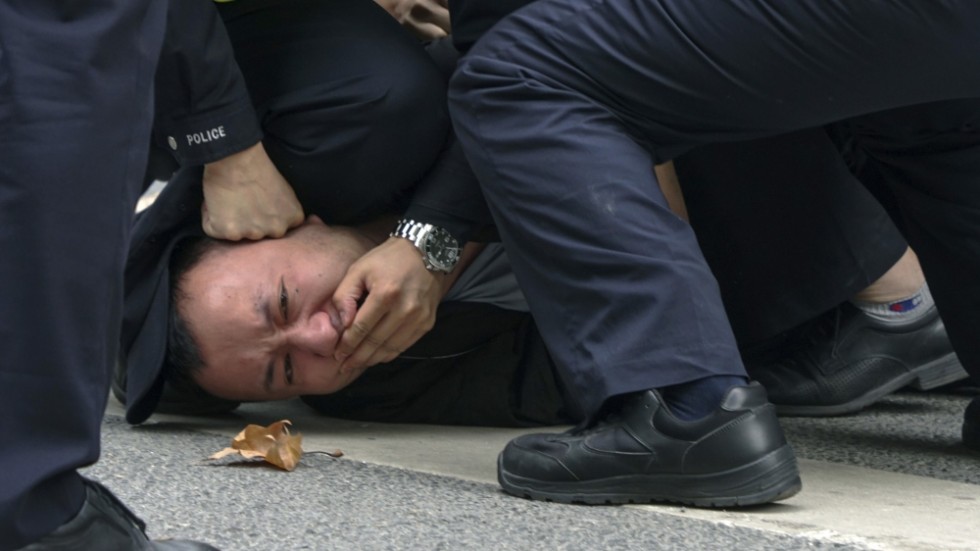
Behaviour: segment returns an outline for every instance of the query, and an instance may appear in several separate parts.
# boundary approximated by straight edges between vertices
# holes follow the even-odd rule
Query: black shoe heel
[[[924,391],[932,389],[959,381],[968,377],[967,373],[960,363],[956,354],[952,352],[915,370],[917,377],[909,386],[914,389]]]

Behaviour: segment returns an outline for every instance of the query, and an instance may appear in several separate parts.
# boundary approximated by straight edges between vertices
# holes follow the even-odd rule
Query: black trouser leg
[[[909,242],[917,253],[954,347],[964,367],[980,382],[980,342],[977,337],[980,326],[980,229],[980,99],[967,99],[921,105],[860,117],[851,121],[859,146],[873,162],[873,167],[888,186],[901,213]]]
[[[98,458],[100,429],[119,332],[123,261],[134,207],[144,172],[150,131],[153,75],[162,37],[166,2],[106,0],[85,3],[31,0],[0,2],[0,167],[0,409],[0,433],[6,438],[0,458],[0,549],[17,548],[51,531],[77,512],[85,495],[76,469]]]
[[[838,148],[823,129],[817,128],[764,139],[716,144],[696,148],[674,160],[698,242],[720,286],[727,313],[740,347],[756,344],[811,319],[846,300],[881,277],[906,252],[907,244],[886,211],[852,174]]]

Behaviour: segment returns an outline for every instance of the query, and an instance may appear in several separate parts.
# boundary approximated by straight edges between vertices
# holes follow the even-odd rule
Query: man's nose
[[[290,339],[292,345],[303,351],[320,356],[328,357],[333,355],[337,339],[337,334],[331,323],[329,315],[324,312],[317,312],[308,318],[305,322],[294,327]]]

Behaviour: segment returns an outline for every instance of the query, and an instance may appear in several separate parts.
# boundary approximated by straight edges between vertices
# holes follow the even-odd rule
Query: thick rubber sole
[[[844,403],[812,405],[796,404],[782,404],[774,403],[779,416],[824,417],[853,414],[906,386],[919,390],[929,390],[967,378],[968,374],[961,365],[955,353],[951,352],[938,359],[911,370],[896,375],[893,379],[868,390],[857,397]]]
[[[708,474],[637,474],[582,481],[555,482],[530,479],[507,471],[502,461],[502,455],[498,457],[498,480],[503,490],[509,494],[534,500],[593,505],[669,503],[708,508],[740,507],[764,504],[787,499],[803,489],[794,453],[788,444],[751,463],[726,471]]]

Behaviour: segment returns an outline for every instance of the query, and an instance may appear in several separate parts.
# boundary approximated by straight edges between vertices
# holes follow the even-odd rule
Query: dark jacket
[[[273,161],[296,190],[307,212],[316,213],[331,223],[355,223],[386,209],[447,228],[461,241],[469,240],[477,229],[488,227],[490,217],[478,185],[452,135],[445,106],[445,80],[412,39],[378,7],[363,0],[319,4],[301,0],[242,0],[220,4],[199,0],[170,0],[166,38],[156,80],[155,167],[180,167],[172,176],[166,169],[150,176],[170,181],[154,205],[137,216],[126,271],[126,297],[120,359],[115,389],[127,403],[127,419],[135,424],[146,419],[157,406],[169,368],[165,361],[170,288],[168,262],[175,245],[187,236],[200,235],[201,166],[264,141]],[[299,89],[274,90],[284,100],[271,106],[265,94],[256,102],[256,91],[266,94],[261,85],[273,79],[265,71],[269,62],[248,50],[253,31],[260,36],[274,33],[273,45],[304,44],[328,31],[338,35],[361,24],[364,32],[349,39],[381,41],[379,48],[355,48],[367,57],[347,59],[328,50],[317,49],[318,62],[300,65],[322,71],[363,63],[367,79],[376,74],[395,79],[390,87],[381,81],[381,89],[397,88],[397,78],[412,79],[417,72],[426,73],[424,84],[411,79],[409,86],[421,93],[415,127],[409,129],[419,143],[408,143],[402,152],[410,163],[416,155],[425,169],[407,181],[410,186],[392,190],[380,181],[336,183],[336,178],[322,178],[321,158],[313,156],[309,167],[297,170],[289,156],[274,156],[273,151],[283,150],[281,136],[262,135],[270,121],[302,125],[323,112],[316,107],[347,102],[366,113],[353,120],[362,126],[343,129],[350,133],[377,133],[376,125],[411,124],[372,116],[387,111],[396,100],[387,92],[378,103],[348,97],[336,91],[298,84]],[[304,188],[303,179],[312,173],[315,185],[341,185],[333,196]],[[335,211],[338,201],[360,198],[356,214]],[[414,62],[405,75],[389,76],[401,67],[391,65],[390,59]],[[275,129],[289,138],[314,125],[308,125]],[[394,162],[384,148],[366,163]],[[314,142],[331,137],[314,132],[304,137]],[[390,72],[375,69],[377,59],[389,63]],[[319,17],[323,25],[310,28],[308,15]],[[280,109],[286,115],[276,120],[270,109]],[[402,59],[394,49],[413,49]],[[315,122],[333,130],[329,119]],[[415,66],[422,58],[430,67]]]

